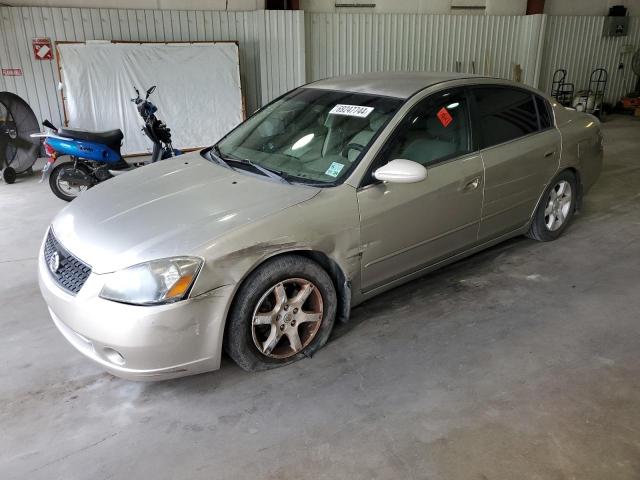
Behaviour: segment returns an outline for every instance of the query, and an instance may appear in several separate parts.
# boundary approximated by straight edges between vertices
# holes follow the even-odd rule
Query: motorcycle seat
[[[111,146],[119,146],[124,137],[123,132],[119,129],[100,132],[95,132],[71,128],[59,128],[58,135],[67,138],[78,140],[83,140]]]

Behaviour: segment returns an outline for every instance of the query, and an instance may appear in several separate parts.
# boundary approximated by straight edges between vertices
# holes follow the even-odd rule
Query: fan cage
[[[30,170],[37,159],[40,152],[40,139],[30,137],[31,134],[40,131],[39,123],[32,109],[22,98],[10,92],[0,92],[0,168],[12,167],[17,174]]]

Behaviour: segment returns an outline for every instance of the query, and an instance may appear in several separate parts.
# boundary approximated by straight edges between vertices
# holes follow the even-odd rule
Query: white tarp
[[[173,147],[178,148],[200,147],[212,144],[243,120],[242,97],[240,83],[238,47],[235,43],[134,44],[124,43],[91,42],[84,44],[58,44],[67,116],[70,127],[99,131],[120,128],[125,136],[122,153],[127,154],[151,152],[151,141],[141,131],[143,123],[131,98],[135,97],[134,86],[138,88],[143,96],[145,90],[154,84],[158,87],[149,99],[158,107],[157,116],[171,128]]]

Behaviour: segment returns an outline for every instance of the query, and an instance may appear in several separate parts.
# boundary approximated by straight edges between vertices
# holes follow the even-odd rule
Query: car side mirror
[[[426,168],[422,165],[414,161],[403,159],[395,159],[374,171],[373,176],[378,180],[393,183],[414,183],[422,181],[426,178],[427,172]]]

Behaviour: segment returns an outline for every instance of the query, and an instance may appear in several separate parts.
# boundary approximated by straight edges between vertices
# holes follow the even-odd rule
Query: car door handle
[[[464,186],[463,191],[467,192],[468,191],[474,190],[479,186],[480,182],[480,179],[481,178],[477,177],[470,181]]]
[[[546,152],[544,156],[546,158],[550,157],[555,154],[555,151],[548,151],[550,152]]]

